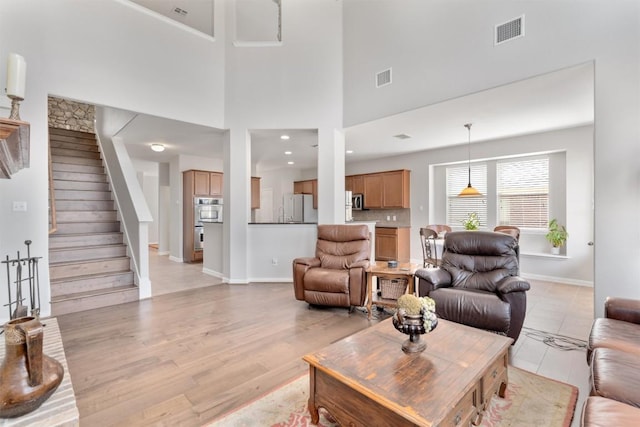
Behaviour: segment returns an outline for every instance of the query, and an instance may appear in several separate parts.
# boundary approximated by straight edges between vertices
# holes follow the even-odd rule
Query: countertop
[[[247,224],[252,225],[317,225],[317,222],[265,222],[250,222]]]
[[[410,225],[394,223],[381,222],[377,222],[379,223],[376,223],[376,228],[411,228],[411,226]]]

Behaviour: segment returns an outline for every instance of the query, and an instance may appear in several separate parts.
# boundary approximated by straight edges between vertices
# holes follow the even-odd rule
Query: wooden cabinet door
[[[313,180],[306,180],[308,181],[303,181],[302,190],[303,194],[313,194],[313,189],[314,187]]]
[[[256,177],[251,177],[251,209],[259,209],[260,207],[260,179],[262,178]]]
[[[210,196],[210,173],[205,171],[194,171],[194,187],[193,191],[195,196]]]
[[[345,191],[352,191],[355,195],[355,192],[353,192],[353,176],[345,176]]]
[[[382,206],[385,208],[403,208],[408,207],[408,171],[400,170],[402,171],[396,171],[383,173],[383,199]]]
[[[382,174],[369,174],[364,176],[364,208],[383,208],[383,187]]]
[[[294,194],[303,194],[303,181],[296,181],[298,182],[294,182]]]
[[[211,172],[209,177],[210,181],[210,186],[209,195],[214,196],[221,197],[223,194],[223,174],[216,172]]]
[[[316,209],[318,208],[318,201],[317,180],[312,180],[311,182],[312,186],[313,204],[313,208]]]
[[[384,261],[393,260],[397,260],[397,247],[398,241],[395,229],[383,228],[376,227],[375,248],[375,259]]]
[[[365,190],[364,189],[364,176],[362,175],[354,175],[356,176],[352,176],[352,190],[353,194],[364,194]]]

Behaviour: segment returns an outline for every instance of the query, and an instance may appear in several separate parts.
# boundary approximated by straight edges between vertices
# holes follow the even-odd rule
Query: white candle
[[[23,99],[25,95],[26,75],[26,63],[23,57],[14,53],[10,53],[8,58],[7,67],[7,76],[6,89],[7,95]]]

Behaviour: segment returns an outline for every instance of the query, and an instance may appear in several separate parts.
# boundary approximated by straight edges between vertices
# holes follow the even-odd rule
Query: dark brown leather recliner
[[[517,242],[513,236],[502,233],[486,231],[461,231],[447,233],[445,237],[444,251],[439,269],[420,269],[415,273],[419,280],[418,291],[420,296],[428,296],[436,301],[436,314],[441,318],[474,327],[504,334],[516,341],[522,328],[526,311],[526,291],[530,289],[530,283],[517,276],[518,260],[516,252]]]
[[[363,306],[366,298],[366,269],[369,265],[370,255],[370,247],[369,230],[366,225],[319,225],[315,257],[297,258],[293,260],[293,281],[295,298],[313,305],[323,305],[345,307]]]

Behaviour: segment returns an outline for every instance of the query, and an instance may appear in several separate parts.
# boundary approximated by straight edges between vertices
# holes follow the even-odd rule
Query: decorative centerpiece
[[[412,353],[421,352],[426,349],[426,343],[420,339],[420,335],[430,332],[437,326],[438,321],[435,312],[435,301],[428,297],[417,297],[411,294],[405,294],[397,299],[398,308],[393,317],[393,325],[399,331],[410,336],[404,343],[403,342],[402,349],[405,353]]]

